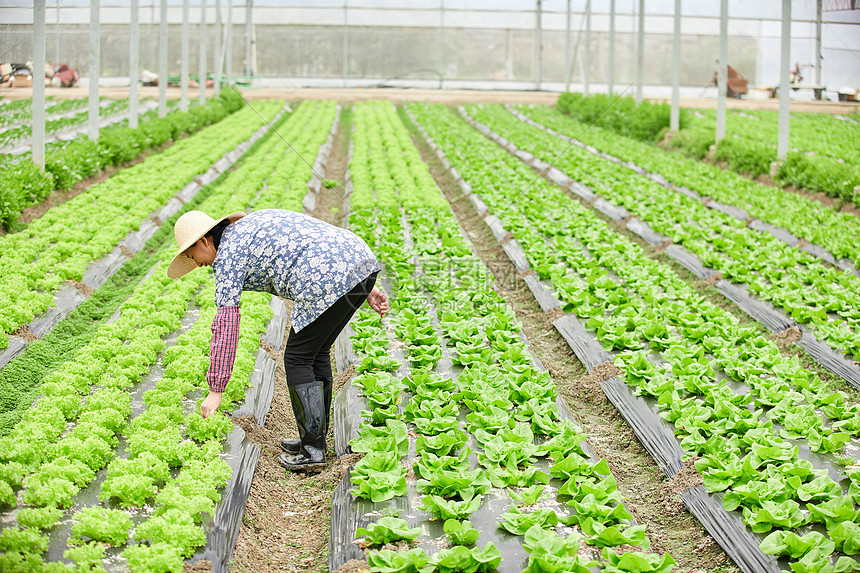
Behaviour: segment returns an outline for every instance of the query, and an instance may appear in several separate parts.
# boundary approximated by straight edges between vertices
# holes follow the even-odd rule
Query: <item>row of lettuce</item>
[[[739,509],[746,524],[756,533],[770,533],[762,542],[762,551],[789,559],[792,572],[852,571],[860,566],[850,555],[860,552],[856,542],[860,529],[860,473],[856,459],[845,454],[844,446],[850,443],[855,450],[860,432],[860,406],[804,368],[795,357],[786,358],[772,341],[705,299],[665,265],[647,256],[643,249],[619,235],[589,209],[554,186],[534,177],[534,172],[444,107],[414,104],[409,108],[466,182],[470,184],[524,249],[531,268],[549,281],[567,311],[576,314],[607,351],[612,351],[626,381],[642,396],[653,400],[666,420],[672,424],[683,449],[695,462],[710,492],[726,492],[722,500],[727,510]]]
[[[53,305],[55,293],[66,280],[81,281],[88,265],[113,250],[123,238],[164,205],[198,175],[204,173],[218,160],[248,138],[267,121],[271,120],[283,107],[283,102],[265,102],[257,105],[259,113],[247,108],[220,121],[210,129],[178,141],[166,149],[88,189],[70,200],[53,208],[19,232],[0,237],[0,265],[3,277],[0,281],[0,325],[5,334],[14,332]],[[6,347],[5,335],[0,345]],[[210,111],[220,107],[213,103]]]
[[[114,321],[105,321],[69,361],[40,381],[43,395],[0,442],[0,495],[6,526],[0,534],[0,571],[96,571],[108,562],[126,564],[132,572],[181,571],[185,561],[207,542],[203,523],[211,523],[222,489],[233,473],[223,458],[222,441],[234,426],[222,412],[203,420],[197,412],[205,391],[212,318],[215,314],[213,273],[205,268],[173,281],[165,276],[174,248],[172,234],[162,234],[151,244],[154,266],[123,303]],[[237,167],[201,192],[201,200],[188,206],[216,214],[274,206],[299,210],[311,175],[296,153],[288,154],[288,143],[273,131],[254,144]],[[220,409],[227,412],[244,399],[262,334],[270,317],[269,295],[248,292],[243,298],[239,346],[233,374]],[[313,156],[324,142],[337,112],[334,103],[307,102],[272,126],[302,155]],[[57,556],[58,547],[66,561],[46,561],[46,550]]]
[[[793,247],[771,235],[747,227],[746,223],[639,174],[625,166],[606,159],[535,126],[525,123],[501,106],[466,106],[470,115],[520,149],[527,150],[544,162],[553,164],[566,175],[648,223],[653,230],[694,252],[705,266],[720,272],[723,278],[742,285],[749,285],[750,292],[782,309],[793,320],[811,326],[817,338],[842,353],[860,357],[860,278],[853,273],[835,268],[809,253]],[[580,125],[554,117],[566,134],[577,134]],[[553,121],[552,113],[535,109],[525,111]],[[853,225],[847,224],[843,228],[831,229],[831,233],[844,235]],[[601,145],[609,148],[608,141],[622,138],[610,135]],[[854,227],[859,227],[854,217]]]
[[[175,111],[158,118],[156,109],[143,114],[138,129],[132,129],[124,121],[100,130],[99,138],[95,142],[83,134],[68,142],[55,142],[46,151],[44,172],[33,162],[29,154],[8,158],[0,163],[4,175],[0,182],[0,224],[5,228],[13,227],[24,208],[41,203],[54,190],[70,189],[82,179],[96,175],[109,166],[120,165],[136,158],[146,151],[195,132],[224,118],[242,108],[243,100],[235,91],[224,91],[220,97],[211,99],[201,106],[195,104],[186,112]]]
[[[8,99],[0,98],[0,127],[27,123],[32,120],[32,98]],[[45,112],[48,117],[75,112],[86,108],[89,102],[88,98],[76,98],[60,99],[47,95],[45,103]],[[102,102],[108,98],[99,98]]]
[[[860,183],[860,162],[856,159],[859,155],[860,117],[855,112],[846,117],[834,117],[824,113],[791,113],[790,133],[790,151],[774,173],[776,180],[781,183],[823,193],[849,203],[860,204],[860,196],[854,191]],[[586,124],[594,123],[599,127],[652,144],[663,139],[668,129],[670,109],[668,104],[649,104],[637,106],[631,97],[618,98],[601,94],[590,96],[574,93],[560,95],[557,106],[559,110]],[[712,158],[728,163],[729,168],[753,176],[771,173],[771,167],[777,160],[778,114],[772,111],[735,111],[728,112],[726,119],[726,135],[715,147]],[[712,110],[682,110],[680,130],[665,141],[665,145],[698,160],[706,158],[715,144],[716,111]]]
[[[370,311],[358,311],[352,343],[361,358],[353,384],[358,385],[367,404],[357,438],[351,441],[352,450],[367,453],[351,470],[352,495],[380,504],[415,488],[421,499],[417,511],[444,523],[443,532],[450,546],[429,555],[422,547],[407,546],[401,551],[377,548],[385,543],[426,541],[427,526],[409,527],[408,521],[389,514],[355,533],[364,539],[370,571],[490,571],[518,566],[502,563],[502,550],[489,540],[480,546],[481,535],[469,519],[492,488],[504,488],[511,500],[508,510],[497,514],[498,527],[512,535],[529,555],[524,571],[653,571],[670,571],[675,562],[669,554],[649,554],[645,526],[633,524],[605,460],[595,461],[583,450],[584,434],[570,419],[560,420],[555,382],[535,365],[511,308],[495,292],[486,266],[475,256],[391,103],[359,104],[354,112],[354,154],[349,164],[352,181],[350,227],[367,241],[386,266],[386,284],[393,295],[388,327],[405,353],[404,363],[395,358],[382,321]],[[647,550],[621,552],[616,546],[628,544]],[[417,479],[407,478],[410,468]]]
[[[86,106],[87,100],[69,100],[69,105],[52,106],[46,109],[45,128],[45,134],[49,136],[56,133],[86,126],[89,115],[88,110],[75,111]],[[22,143],[32,136],[32,125],[28,120],[17,125],[5,127],[0,127],[0,149]],[[110,118],[128,110],[129,106],[129,99],[123,99],[111,100],[103,97],[99,106],[99,119]],[[80,102],[84,102],[84,106],[80,106]],[[0,119],[5,115],[0,113]]]

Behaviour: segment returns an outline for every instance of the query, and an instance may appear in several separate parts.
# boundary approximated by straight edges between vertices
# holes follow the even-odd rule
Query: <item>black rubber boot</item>
[[[323,436],[327,436],[329,425],[331,408],[333,379],[323,380],[324,389],[325,411],[325,423]],[[301,438],[290,439],[285,438],[280,441],[281,448],[286,452],[293,455],[299,454],[301,447]]]
[[[320,381],[313,382],[289,387],[290,398],[298,429],[301,446],[298,453],[294,456],[283,454],[279,457],[279,463],[284,467],[291,470],[316,470],[323,469],[325,465],[325,446],[326,414],[325,409],[324,382]]]

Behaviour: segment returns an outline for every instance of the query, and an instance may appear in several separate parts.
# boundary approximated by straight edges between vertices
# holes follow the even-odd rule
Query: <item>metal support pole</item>
[[[822,0],[816,0],[816,50],[815,73],[815,84],[820,86],[821,84],[822,45]]]
[[[635,100],[637,105],[642,102],[643,92],[644,57],[644,0],[639,0],[638,28],[637,67],[637,83]]]
[[[585,48],[584,77],[584,95],[589,95],[590,85],[591,53],[591,13],[592,5],[591,0],[587,0],[586,5],[586,27]]]
[[[542,71],[541,67],[542,61],[542,9],[541,0],[536,0],[535,45],[535,89],[540,91],[541,87]]]
[[[88,137],[94,141],[98,139],[99,133],[99,91],[98,87],[100,70],[100,0],[91,0],[90,11],[89,50],[89,60],[90,65],[89,76],[88,124]]]
[[[791,0],[782,0],[782,27],[780,73],[779,107],[778,142],[777,159],[781,161],[786,158],[789,146],[789,122],[790,100],[790,84],[789,79],[790,65],[791,19]]]
[[[348,78],[349,76],[349,69],[348,62],[349,64],[348,43],[349,39],[348,28],[348,0],[344,0],[343,40],[342,59],[342,66],[343,86],[347,87]]]
[[[136,129],[138,126],[138,88],[139,66],[139,0],[131,0],[130,7],[131,14],[130,27],[129,66],[129,127]]]
[[[717,79],[717,104],[716,127],[715,142],[717,143],[725,137],[726,125],[727,70],[728,66],[728,0],[721,0],[720,27],[720,34],[719,55]]]
[[[232,81],[233,33],[232,15],[233,9],[233,0],[227,0],[227,15],[226,38],[225,74],[227,84],[230,85]]]
[[[675,132],[679,131],[679,120],[680,116],[679,103],[680,75],[680,67],[681,53],[680,49],[681,31],[681,0],[675,0],[673,49],[672,97],[670,119],[670,131]]]
[[[159,95],[158,112],[159,117],[166,117],[166,91],[168,71],[167,60],[168,35],[167,30],[167,0],[161,0],[160,9],[159,34],[158,69],[158,91]]]
[[[439,25],[437,31],[436,41],[437,45],[437,70],[439,71],[440,79],[439,88],[442,89],[444,78],[444,74],[446,55],[444,36],[444,19],[445,13],[444,0],[440,0],[439,15]]]
[[[181,58],[180,81],[181,92],[180,107],[181,111],[187,111],[189,106],[188,94],[189,80],[188,76],[189,72],[190,47],[189,28],[189,0],[183,0],[183,13],[181,37]]]
[[[567,0],[566,23],[565,57],[565,92],[570,92],[571,60],[571,55],[570,51],[571,45],[571,0]]]
[[[33,120],[32,129],[31,149],[33,162],[43,170],[45,166],[45,77],[44,68],[46,57],[46,25],[45,21],[46,13],[46,0],[35,0],[34,7],[34,33],[32,103],[32,116]]]
[[[206,102],[207,61],[207,51],[206,47],[207,39],[206,8],[206,0],[201,0],[200,13],[199,46],[199,69],[198,73],[199,103],[202,107]]]
[[[245,25],[246,29],[245,38],[245,64],[244,75],[249,77],[253,75],[252,62],[252,24],[253,0],[246,0],[246,16]]]
[[[215,34],[214,77],[213,96],[217,99],[220,95],[221,74],[223,67],[223,62],[222,35],[221,0],[216,0],[215,7]]]
[[[615,59],[615,14],[616,0],[610,0],[610,17],[609,38],[608,75],[608,87],[607,91],[610,95],[613,93],[614,83]]]
[[[61,36],[60,29],[60,0],[55,0],[56,12],[56,31],[55,54],[55,64],[58,65],[60,64],[60,40]]]

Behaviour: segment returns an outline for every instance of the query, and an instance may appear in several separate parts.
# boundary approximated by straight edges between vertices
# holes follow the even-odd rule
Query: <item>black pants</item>
[[[320,380],[332,381],[330,357],[330,348],[358,308],[364,303],[375,284],[378,273],[373,273],[336,301],[336,302],[311,323],[298,332],[291,328],[285,349],[284,361],[288,387]]]

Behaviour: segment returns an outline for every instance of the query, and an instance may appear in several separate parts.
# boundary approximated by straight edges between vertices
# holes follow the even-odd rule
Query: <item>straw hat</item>
[[[174,228],[175,238],[178,245],[178,251],[171,262],[167,270],[167,277],[172,278],[180,277],[198,267],[193,259],[183,254],[189,248],[218,224],[226,219],[236,220],[245,216],[245,212],[236,212],[216,220],[201,211],[193,210],[185,213],[177,221]]]

